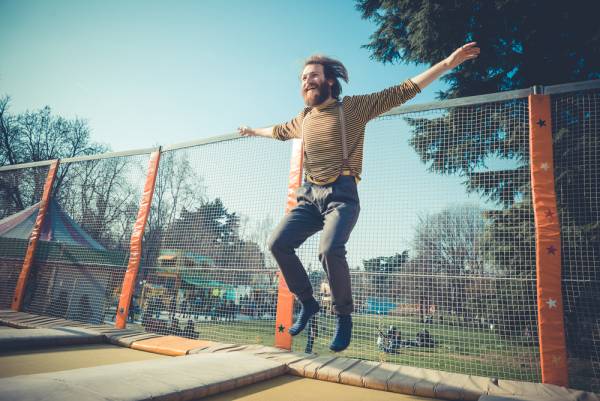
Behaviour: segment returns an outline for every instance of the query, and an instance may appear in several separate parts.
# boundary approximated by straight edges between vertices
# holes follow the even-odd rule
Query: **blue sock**
[[[318,302],[313,298],[312,298],[301,303],[301,309],[298,317],[292,327],[291,326],[288,331],[293,337],[303,331],[311,317],[317,313],[318,313],[320,308]]]
[[[351,340],[352,326],[352,322],[351,315],[338,315],[336,318],[336,327],[332,342],[329,347],[331,351],[338,352],[345,350],[349,345]]]

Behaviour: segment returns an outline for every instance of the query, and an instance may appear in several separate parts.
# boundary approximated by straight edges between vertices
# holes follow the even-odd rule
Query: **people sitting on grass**
[[[410,339],[402,340],[400,331],[395,326],[391,325],[388,329],[386,333],[379,331],[377,342],[378,349],[386,353],[394,353],[398,352],[400,348],[410,348],[414,347],[431,348],[435,346],[435,341],[429,332],[425,329],[418,332],[415,340]]]
[[[425,329],[423,329],[417,334],[416,341],[418,347],[423,347],[432,348],[436,345],[435,344],[434,340],[430,333]]]
[[[380,330],[377,342],[379,349],[386,353],[395,353],[400,346],[402,342],[401,337],[401,333],[395,326],[391,325],[385,334]]]

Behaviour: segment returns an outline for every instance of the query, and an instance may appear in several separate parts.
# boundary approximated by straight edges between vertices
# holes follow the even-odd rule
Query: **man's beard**
[[[319,85],[316,89],[318,90],[318,95],[315,96],[314,93],[310,93],[304,90],[302,92],[304,100],[306,105],[311,107],[319,105],[329,98],[331,94],[331,86],[325,81]]]

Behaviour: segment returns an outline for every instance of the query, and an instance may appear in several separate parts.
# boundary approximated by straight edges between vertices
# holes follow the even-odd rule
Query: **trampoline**
[[[109,344],[90,344],[84,345],[46,347],[34,349],[24,349],[13,351],[5,351],[0,354],[0,378],[23,376],[35,379],[36,375],[43,373],[47,373],[79,370],[92,367],[103,366],[109,369],[114,365],[128,362],[165,359],[170,357],[163,355],[131,349]],[[342,399],[350,401],[367,399],[377,401],[433,400],[433,399],[393,393],[350,386],[310,379],[285,374],[275,378],[199,399],[215,401],[232,400],[280,400],[284,399],[305,400]]]
[[[20,329],[0,325],[0,341],[3,345],[0,355],[0,379],[5,379],[0,398],[5,399],[7,390],[24,383],[37,383],[36,390],[27,392],[28,399],[49,397],[47,390],[53,387],[51,382],[65,380],[60,384],[68,383],[67,387],[76,385],[77,379],[87,375],[100,386],[105,386],[104,380],[98,378],[94,373],[113,371],[123,367],[140,367],[143,362],[156,361],[151,367],[160,376],[167,376],[166,372],[160,373],[161,361],[188,358],[184,356],[174,358],[156,353],[141,351],[111,344],[93,342],[93,337],[75,337],[59,340],[61,329],[54,329],[55,337],[48,329]],[[283,374],[264,380],[269,375],[261,377],[262,369],[258,368],[254,371],[256,383],[239,387],[240,381],[236,383],[234,390],[227,391],[209,390],[218,394],[200,398],[210,400],[279,400],[284,399],[307,400],[335,399],[354,400],[433,400],[429,398],[418,397],[332,383],[289,375],[280,370]],[[210,362],[214,354],[205,354],[204,359],[202,355],[196,355],[196,359],[206,360],[203,370],[214,370]],[[145,394],[136,395],[137,389],[133,385],[128,396],[134,399],[145,399]],[[226,355],[231,362],[239,359],[232,353]],[[14,349],[10,349],[7,339],[13,339]],[[100,397],[108,396],[110,390],[105,393],[100,392],[96,395]],[[58,394],[55,387],[50,393],[52,397]],[[87,344],[75,344],[83,340],[92,342]],[[233,371],[230,379],[239,379]],[[19,341],[15,347],[15,340],[17,334]],[[248,359],[240,358],[241,364]],[[45,338],[40,340],[41,331]],[[186,391],[182,387],[177,392]],[[70,341],[76,345],[67,345]],[[21,386],[21,390],[25,390],[25,386]]]
[[[273,379],[202,399],[208,401],[228,401],[232,400],[245,401],[256,401],[283,400],[306,401],[335,400],[356,401],[368,400],[373,401],[418,401],[435,400],[430,398],[393,393],[327,382],[288,375],[284,375]]]
[[[0,366],[0,400],[104,400],[108,399],[153,400],[258,400],[397,400],[594,400],[595,395],[542,384],[507,381],[490,381],[490,379],[327,355],[321,356],[295,353],[273,347],[229,344],[159,335],[132,330],[119,330],[107,325],[91,325],[60,319],[4,310],[0,314]]]
[[[33,349],[7,350],[0,352],[0,378],[11,377],[21,375],[27,375],[85,368],[127,362],[165,358],[166,356],[126,348],[108,344],[91,344],[87,345],[59,346],[37,348]]]

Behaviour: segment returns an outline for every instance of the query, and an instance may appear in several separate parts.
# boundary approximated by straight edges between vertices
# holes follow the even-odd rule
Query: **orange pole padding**
[[[564,325],[563,302],[561,286],[561,250],[560,227],[558,216],[554,180],[552,125],[551,116],[551,105],[549,96],[532,94],[529,98],[530,156],[532,194],[535,220],[536,244],[536,259],[538,326],[542,382],[562,386],[568,386],[567,358]]]
[[[142,241],[145,226],[150,212],[160,158],[160,150],[152,153],[150,157],[149,166],[143,193],[137,217],[131,237],[130,246],[130,255],[127,269],[124,277],[117,310],[115,327],[119,329],[125,329],[131,301],[134,293],[137,276],[141,259]]]
[[[294,297],[290,291],[281,273],[278,273],[279,277],[278,295],[276,313],[275,344],[276,347],[284,349],[291,350],[292,344],[292,337],[287,330],[293,323],[293,315]],[[296,191],[302,183],[303,159],[303,148],[301,139],[294,139],[290,164],[290,169],[285,213],[289,213],[297,204],[296,197]]]
[[[54,160],[50,166],[45,182],[41,201],[36,220],[29,238],[28,246],[21,271],[16,285],[13,299],[11,309],[15,311],[20,311],[22,307],[27,282],[35,256],[35,252],[45,219],[51,195],[59,164],[59,160]]]

